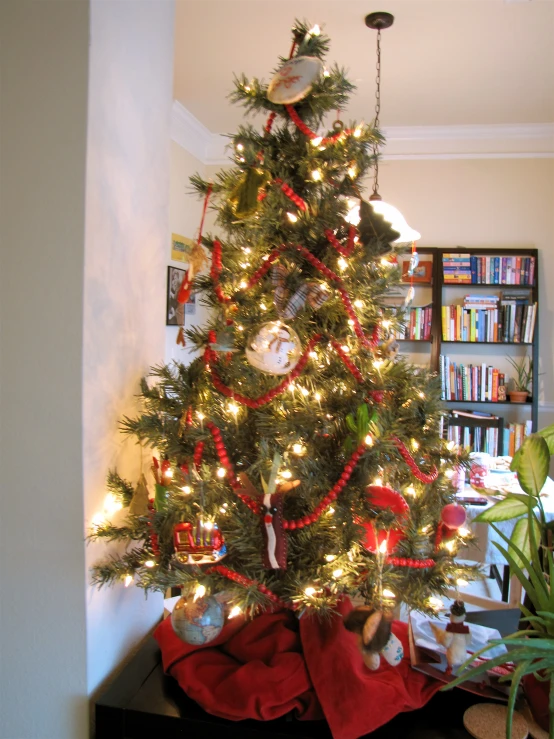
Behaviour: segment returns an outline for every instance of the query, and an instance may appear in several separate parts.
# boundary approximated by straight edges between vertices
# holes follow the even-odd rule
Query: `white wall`
[[[115,0],[93,0],[91,7],[91,35],[89,89],[89,129],[87,163],[83,393],[85,525],[88,530],[92,517],[103,507],[106,471],[115,465],[123,476],[136,482],[141,464],[140,452],[133,439],[124,440],[117,427],[122,416],[135,414],[140,377],[164,358],[165,271],[169,240],[168,216],[170,127],[173,51],[174,0],[119,2]],[[143,592],[133,587],[97,590],[87,586],[87,671],[89,691],[94,691],[162,615],[162,594],[150,595],[146,602]],[[87,548],[86,564],[90,566],[112,549],[100,543]],[[145,473],[150,462],[147,452],[142,460]]]
[[[89,587],[89,566],[106,552],[102,545],[84,548],[90,518],[103,506],[105,473],[116,462],[124,475],[135,475],[139,460],[136,449],[116,432],[121,414],[134,412],[138,379],[149,366],[164,359],[165,268],[168,240],[169,147],[174,0],[121,2],[117,0],[6,0],[0,6],[0,341],[0,455],[2,506],[0,517],[0,739],[84,739],[88,734],[88,697],[162,614],[161,597],[145,600],[142,592],[131,588],[96,591]]]
[[[2,503],[0,513],[0,738],[5,739],[78,739],[87,735],[87,703],[83,518],[82,381],[84,229],[89,2],[33,2],[19,0],[0,3],[0,340],[0,483]]]

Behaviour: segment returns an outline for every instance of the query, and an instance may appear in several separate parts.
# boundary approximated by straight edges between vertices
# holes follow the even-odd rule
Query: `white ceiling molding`
[[[383,152],[383,160],[469,159],[554,158],[554,124],[494,124],[483,125],[391,127],[382,129],[387,142]],[[225,150],[230,141],[227,136],[212,133],[179,102],[174,100],[172,112],[171,138],[207,166],[229,164],[229,158]]]

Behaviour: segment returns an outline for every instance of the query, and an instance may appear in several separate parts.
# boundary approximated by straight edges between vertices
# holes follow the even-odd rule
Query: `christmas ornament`
[[[162,460],[161,465],[156,457],[153,457],[152,469],[155,479],[155,485],[154,506],[157,511],[163,510],[166,506],[169,493],[168,488],[171,483],[172,477],[172,472],[170,467],[170,463],[167,457]]]
[[[448,529],[457,529],[465,524],[467,515],[464,506],[454,503],[450,503],[443,508],[441,512],[441,521]]]
[[[246,344],[245,354],[248,361],[253,367],[267,374],[283,375],[289,372],[295,368],[301,356],[301,345],[299,337],[294,330],[280,321],[272,321],[264,324],[251,335]]]
[[[171,614],[171,624],[176,635],[185,642],[196,646],[200,646],[208,643],[216,638],[222,630],[224,623],[224,607],[214,596],[198,597],[192,595],[188,597],[181,597],[177,602]]]
[[[310,91],[314,83],[323,71],[323,64],[317,57],[298,56],[287,61],[276,73],[268,86],[267,97],[271,102],[279,104],[289,104],[297,102],[304,98]]]
[[[289,271],[283,264],[277,263],[273,265],[271,277],[274,290],[274,303],[278,314],[280,318],[285,320],[294,318],[298,312],[306,303],[315,310],[319,309],[330,297],[330,293],[322,284],[314,282],[304,282],[294,293],[290,298],[290,291],[286,286],[286,281]]]
[[[262,477],[263,496],[260,511],[262,519],[262,533],[264,544],[262,556],[264,566],[268,569],[286,569],[287,561],[287,542],[283,522],[283,494],[296,487],[300,484],[299,480],[285,482],[278,485],[277,480],[282,455],[275,453],[268,482]],[[257,490],[243,472],[239,477],[242,487],[241,493],[251,498],[258,496]]]
[[[382,356],[387,359],[392,360],[396,357],[399,351],[399,344],[395,337],[393,336],[383,341],[379,348]]]
[[[258,198],[260,191],[270,181],[270,176],[268,172],[258,167],[249,167],[243,174],[229,195],[229,201],[232,205],[233,211],[237,218],[245,218],[255,213],[259,206],[260,202]]]
[[[148,514],[149,508],[149,492],[145,476],[141,472],[141,474],[129,506],[129,514],[137,516],[144,516]]]
[[[383,656],[389,665],[396,666],[400,663],[403,657],[403,647],[401,642],[392,632],[391,626],[392,618],[391,614],[375,610],[368,606],[360,606],[352,610],[344,619],[344,628],[358,635],[358,640],[364,663],[371,670],[377,670],[380,665],[380,657]]]
[[[446,648],[446,656],[448,664],[451,668],[461,664],[468,658],[467,648],[471,642],[471,636],[469,627],[463,623],[466,617],[466,612],[464,604],[461,600],[457,600],[450,606],[450,622],[444,630],[431,622],[428,622],[433,632],[438,643]]]
[[[210,332],[209,343],[210,350],[227,354],[239,351],[234,347],[234,332],[231,324],[227,324],[217,329],[215,332]]]
[[[388,509],[402,519],[406,518],[409,511],[409,506],[401,494],[387,486],[370,485],[366,487],[367,501],[372,508]],[[369,522],[364,524],[366,535],[363,543],[366,548],[373,553],[381,552],[384,541],[386,545],[386,553],[392,553],[399,542],[405,538],[405,534],[402,528],[392,528],[388,530],[374,528],[373,523]]]
[[[174,559],[180,565],[191,565],[212,564],[224,558],[227,552],[223,537],[218,528],[217,524],[210,522],[205,522],[199,517],[195,524],[187,522],[176,524],[173,531],[175,552]]]

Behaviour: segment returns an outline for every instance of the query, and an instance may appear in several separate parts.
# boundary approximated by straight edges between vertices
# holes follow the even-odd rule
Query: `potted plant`
[[[457,678],[446,687],[451,688],[506,661],[506,655],[497,657],[471,668],[473,661],[494,646],[502,644],[510,649],[508,660],[514,664],[514,673],[502,679],[510,682],[506,736],[511,737],[513,712],[519,688],[522,682],[537,723],[548,729],[550,739],[554,739],[554,592],[551,586],[554,581],[554,559],[552,551],[552,530],[554,523],[547,521],[540,494],[548,475],[551,456],[554,452],[554,425],[526,438],[512,461],[511,469],[517,472],[522,493],[511,493],[479,515],[475,520],[490,523],[504,543],[494,543],[508,562],[511,572],[518,578],[526,597],[520,607],[526,628],[503,639],[494,640],[464,663]],[[505,536],[493,523],[518,518],[510,538]]]
[[[526,401],[529,394],[532,380],[533,370],[533,363],[531,358],[525,356],[518,360],[511,357],[506,357],[514,369],[516,373],[512,379],[513,389],[508,391],[510,402],[518,403],[522,403]]]

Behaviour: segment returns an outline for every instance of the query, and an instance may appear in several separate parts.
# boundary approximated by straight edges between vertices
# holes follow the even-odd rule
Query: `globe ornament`
[[[293,370],[298,363],[302,352],[300,339],[295,331],[280,321],[272,321],[264,324],[253,332],[248,339],[245,350],[245,354],[248,361],[255,368],[266,374],[283,375]]]
[[[200,646],[204,645],[215,639],[220,633],[224,624],[224,608],[215,597],[211,596],[196,598],[192,594],[187,597],[181,597],[177,602],[171,614],[171,624],[176,635],[183,641],[191,645]]]
[[[268,86],[267,97],[271,102],[279,104],[291,104],[303,99],[311,91],[313,84],[323,71],[323,64],[317,57],[299,56],[287,61],[276,73]]]

